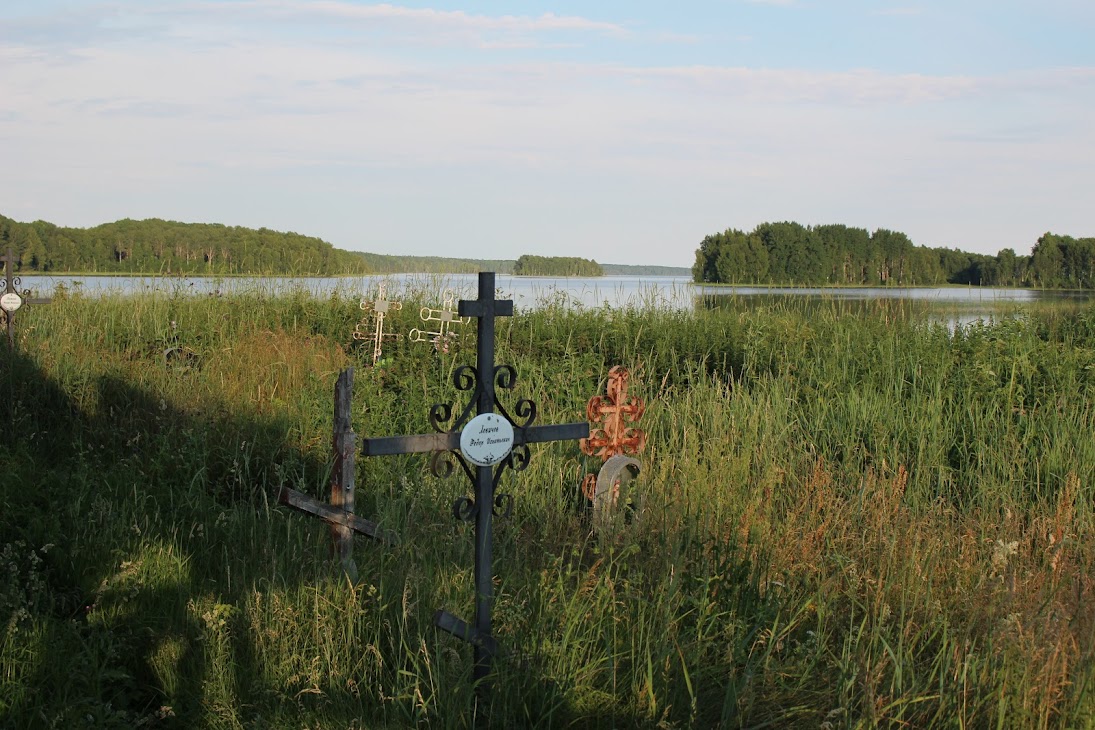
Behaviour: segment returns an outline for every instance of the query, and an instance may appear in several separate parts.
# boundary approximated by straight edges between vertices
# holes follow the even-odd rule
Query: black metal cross
[[[15,348],[14,329],[15,312],[24,304],[42,304],[50,302],[50,298],[31,298],[29,290],[17,291],[22,282],[19,277],[13,276],[14,267],[16,260],[10,247],[9,247],[5,256],[0,256],[0,261],[4,261],[5,277],[5,290],[0,295],[0,321],[6,326],[8,342],[11,349]]]
[[[444,610],[435,612],[435,625],[475,646],[474,679],[478,685],[489,673],[492,658],[500,651],[492,635],[491,612],[493,586],[492,557],[492,517],[507,517],[513,509],[513,495],[497,493],[498,482],[507,467],[516,472],[526,469],[530,459],[529,444],[588,437],[590,427],[586,422],[533,427],[537,408],[531,400],[519,399],[514,409],[515,420],[498,399],[496,389],[513,389],[518,372],[510,365],[495,366],[495,317],[513,315],[513,301],[495,299],[495,273],[479,273],[477,300],[460,300],[458,315],[478,318],[476,367],[462,366],[454,372],[453,383],[459,391],[474,391],[471,399],[454,421],[452,404],[433,405],[429,418],[436,433],[417,435],[362,439],[363,453],[370,456],[433,452],[430,469],[439,477],[449,476],[458,464],[475,487],[474,497],[459,497],[452,506],[455,518],[475,522],[475,616],[473,626]],[[473,407],[477,415],[468,423]]]

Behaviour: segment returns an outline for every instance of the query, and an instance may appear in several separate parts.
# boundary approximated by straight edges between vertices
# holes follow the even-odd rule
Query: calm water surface
[[[335,294],[353,297],[375,294],[380,283],[385,286],[387,296],[397,297],[400,292],[440,293],[450,289],[457,299],[474,297],[477,290],[477,274],[400,274],[354,277],[238,277],[224,278],[204,277],[22,276],[22,288],[29,288],[39,295],[49,296],[60,286],[80,290],[89,295],[158,291],[170,293],[221,294],[258,291],[271,294],[305,291],[314,295],[327,296]],[[591,278],[579,277],[522,277],[498,275],[495,281],[501,297],[514,299],[515,307],[529,309],[552,304],[623,307],[661,306],[679,308],[691,307],[696,293],[688,277],[661,277],[609,276]]]
[[[954,324],[1013,315],[1025,305],[1043,301],[1069,301],[1079,303],[1092,301],[1095,292],[1056,292],[988,287],[889,288],[839,288],[714,286],[693,284],[688,277],[657,276],[553,277],[519,277],[499,274],[496,281],[500,297],[513,299],[517,308],[530,309],[553,305],[589,307],[615,307],[690,309],[696,306],[768,306],[797,299],[821,306],[861,306],[888,301],[905,301]],[[210,295],[258,291],[271,294],[305,291],[313,295],[374,296],[379,285],[383,284],[389,297],[396,298],[403,292],[432,294],[440,297],[449,289],[456,299],[474,297],[477,286],[476,274],[435,275],[405,274],[355,277],[220,277],[23,276],[22,286],[47,297],[61,286],[93,295],[158,291],[168,293]]]

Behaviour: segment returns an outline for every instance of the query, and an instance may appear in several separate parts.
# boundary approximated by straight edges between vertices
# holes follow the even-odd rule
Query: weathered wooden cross
[[[9,347],[13,350],[15,346],[14,329],[15,313],[22,306],[26,304],[42,304],[50,302],[50,298],[31,298],[29,290],[17,291],[22,282],[19,277],[13,276],[14,268],[16,261],[11,248],[9,247],[5,256],[0,256],[0,261],[4,261],[5,277],[5,290],[0,296],[0,320],[6,328]]]
[[[376,301],[370,303],[366,299],[362,299],[359,306],[362,310],[371,311],[374,327],[372,332],[367,332],[362,327],[366,324],[365,319],[354,328],[353,339],[358,340],[371,341],[373,345],[373,364],[377,365],[382,355],[382,341],[399,339],[403,335],[392,333],[385,333],[384,324],[386,316],[389,311],[401,310],[402,302],[389,301],[384,298],[384,283],[380,283]]]
[[[492,635],[491,612],[493,585],[492,556],[492,521],[495,514],[505,517],[512,511],[513,496],[496,491],[501,477],[507,467],[516,472],[526,469],[530,459],[529,444],[584,438],[590,433],[587,422],[533,427],[537,408],[531,400],[520,399],[513,410],[520,423],[510,415],[497,397],[496,388],[513,389],[518,374],[511,365],[495,365],[495,317],[513,315],[513,300],[495,300],[495,273],[479,273],[477,300],[460,300],[458,313],[461,317],[478,318],[476,367],[463,366],[454,371],[453,382],[459,391],[474,391],[471,400],[454,421],[452,404],[434,404],[428,419],[437,433],[362,439],[363,454],[371,456],[434,452],[430,466],[435,476],[448,476],[458,464],[474,486],[474,497],[459,497],[452,506],[455,518],[475,522],[475,614],[473,626],[444,610],[437,611],[434,618],[436,626],[474,645],[475,660],[473,676],[478,685],[489,673],[492,659],[500,650]],[[477,415],[469,420],[473,407]]]
[[[334,462],[330,481],[331,491],[331,503],[327,504],[294,489],[282,486],[278,502],[322,519],[330,524],[334,548],[339,557],[344,571],[352,581],[357,581],[357,569],[352,556],[353,536],[355,532],[388,544],[393,544],[398,540],[393,532],[379,528],[376,524],[354,514],[355,464],[356,436],[353,432],[350,419],[353,369],[349,368],[341,373],[336,383],[334,402],[333,450]]]
[[[451,291],[445,291],[443,308],[439,310],[423,307],[420,311],[420,317],[424,323],[431,321],[439,322],[437,331],[429,331],[416,328],[409,331],[409,340],[413,342],[422,342],[428,339],[440,348],[445,347],[445,340],[449,337],[451,326],[458,324],[463,325],[468,323],[471,319],[452,309],[456,295]]]

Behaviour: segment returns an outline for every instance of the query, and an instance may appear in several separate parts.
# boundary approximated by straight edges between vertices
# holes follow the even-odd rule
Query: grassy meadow
[[[333,383],[341,369],[354,365],[354,430],[367,437],[427,432],[431,404],[467,401],[450,380],[456,366],[475,363],[474,324],[445,352],[406,340],[388,345],[380,367],[371,367],[371,346],[350,337],[362,314],[355,299],[255,293],[227,297],[150,294],[97,298],[62,292],[49,304],[19,311],[17,352],[0,355],[0,727],[347,728],[462,727],[691,728],[1074,728],[1095,726],[1095,439],[1095,309],[1032,309],[1024,317],[953,330],[896,301],[869,306],[726,305],[683,313],[658,306],[583,310],[561,300],[498,322],[498,362],[515,365],[520,377],[509,399],[532,398],[543,424],[579,421],[613,364],[632,369],[632,393],[645,399],[647,439],[635,516],[595,534],[575,490],[594,464],[572,442],[533,446],[530,468],[502,482],[517,499],[511,518],[495,521],[495,635],[510,655],[496,664],[489,695],[471,686],[471,649],[431,623],[438,607],[472,619],[472,527],[452,517],[452,501],[471,489],[459,472],[444,481],[431,475],[426,456],[358,458],[357,513],[397,532],[400,545],[388,547],[356,538],[357,584],[339,572],[324,523],[276,504],[284,484],[327,499]],[[434,293],[410,290],[388,321],[397,332],[419,327],[419,306],[439,306]]]

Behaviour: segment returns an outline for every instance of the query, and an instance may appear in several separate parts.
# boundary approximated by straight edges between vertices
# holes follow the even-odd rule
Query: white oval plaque
[[[0,308],[7,312],[13,312],[19,309],[23,303],[21,298],[17,293],[9,292],[0,296]]]
[[[514,440],[514,432],[512,424],[505,418],[496,414],[489,413],[476,416],[462,430],[460,438],[460,448],[463,455],[467,460],[478,466],[491,466],[500,462],[511,452]]]

